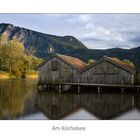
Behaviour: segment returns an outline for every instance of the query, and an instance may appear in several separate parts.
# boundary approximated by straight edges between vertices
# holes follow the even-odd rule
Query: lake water
[[[37,80],[33,79],[9,79],[7,80],[0,80],[0,119],[8,119],[25,120],[25,119],[29,120],[36,119],[34,120],[51,119],[62,119],[69,120],[73,119],[75,120],[79,119],[82,120],[105,119],[140,119],[140,95],[132,94],[134,93],[129,94],[125,93],[126,94],[99,94],[85,93],[77,94],[76,92],[68,93],[61,93],[49,91],[39,92],[36,89]]]

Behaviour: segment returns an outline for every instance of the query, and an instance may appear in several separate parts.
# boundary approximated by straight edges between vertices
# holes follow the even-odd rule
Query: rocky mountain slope
[[[73,51],[76,49],[86,49],[86,46],[81,42],[79,40],[72,36],[63,36],[65,37],[52,35],[42,33],[28,29],[17,27],[11,24],[0,24],[0,34],[4,34],[6,35],[11,39],[16,38],[24,44],[25,48],[27,48],[31,46],[36,50],[36,56],[43,57],[47,57],[50,46],[53,47],[54,51],[58,53],[70,53],[68,52]]]

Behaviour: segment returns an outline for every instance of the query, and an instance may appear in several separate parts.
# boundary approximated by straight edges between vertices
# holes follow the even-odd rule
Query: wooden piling
[[[100,95],[100,86],[98,86],[98,92]]]
[[[59,85],[59,93],[62,93],[62,85]]]
[[[47,88],[48,86],[48,90],[50,90],[50,85],[48,83]]]
[[[137,93],[139,93],[139,88],[137,86]]]
[[[132,106],[134,109],[135,105],[135,100],[133,95],[132,100]]]
[[[80,86],[78,84],[78,93],[80,93]]]
[[[124,88],[122,86],[121,91],[121,93],[124,93]]]

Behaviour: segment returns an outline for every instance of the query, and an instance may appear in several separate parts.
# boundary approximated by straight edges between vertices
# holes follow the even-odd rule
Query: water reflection
[[[74,114],[78,112],[78,117],[78,118],[82,117],[82,113],[79,113],[79,109],[84,109],[94,116],[95,116],[100,119],[113,119],[120,116],[126,116],[122,114],[130,114],[128,113],[131,109],[131,111],[136,110],[140,111],[140,95],[128,94],[90,94],[84,93],[78,94],[74,92],[70,93],[66,93],[60,94],[57,92],[52,92],[48,91],[44,92],[37,92],[36,88],[37,80],[17,79],[14,79],[10,80],[0,80],[0,119],[18,119],[26,117],[27,118],[34,115],[41,111],[47,117],[45,118],[54,119],[64,119],[74,113]],[[37,119],[42,119],[40,114]],[[75,116],[75,119],[77,119],[77,116]],[[69,119],[71,119],[70,116]]]
[[[39,92],[37,98],[37,102],[39,109],[41,109],[44,113],[47,116],[51,119],[60,119],[74,112],[80,108],[84,108],[85,109],[91,113],[96,116],[100,119],[111,119],[115,117],[120,115],[122,113],[134,108],[135,104],[134,103],[134,96],[130,95],[126,95],[118,94],[120,95],[106,94],[57,94],[53,93],[49,94],[45,92]]]
[[[0,80],[0,119],[13,119],[17,117],[18,116],[25,115],[30,113],[30,111],[33,112],[34,104],[36,103],[31,103],[35,97],[33,97],[34,91],[35,91],[36,81],[34,80],[16,79],[13,79],[9,80]]]

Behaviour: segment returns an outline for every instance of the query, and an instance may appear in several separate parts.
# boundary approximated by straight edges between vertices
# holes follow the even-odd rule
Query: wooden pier
[[[60,93],[64,92],[63,91],[63,87],[66,86],[73,86],[77,87],[77,92],[80,93],[81,93],[83,87],[93,87],[97,89],[97,93],[104,93],[101,91],[105,88],[116,88],[120,90],[120,93],[125,93],[125,89],[126,90],[130,89],[134,91],[134,93],[139,93],[140,89],[140,85],[122,85],[106,84],[100,84],[84,83],[61,83],[59,84],[53,84],[41,85],[41,84],[37,86],[38,90],[54,90],[54,88]]]

